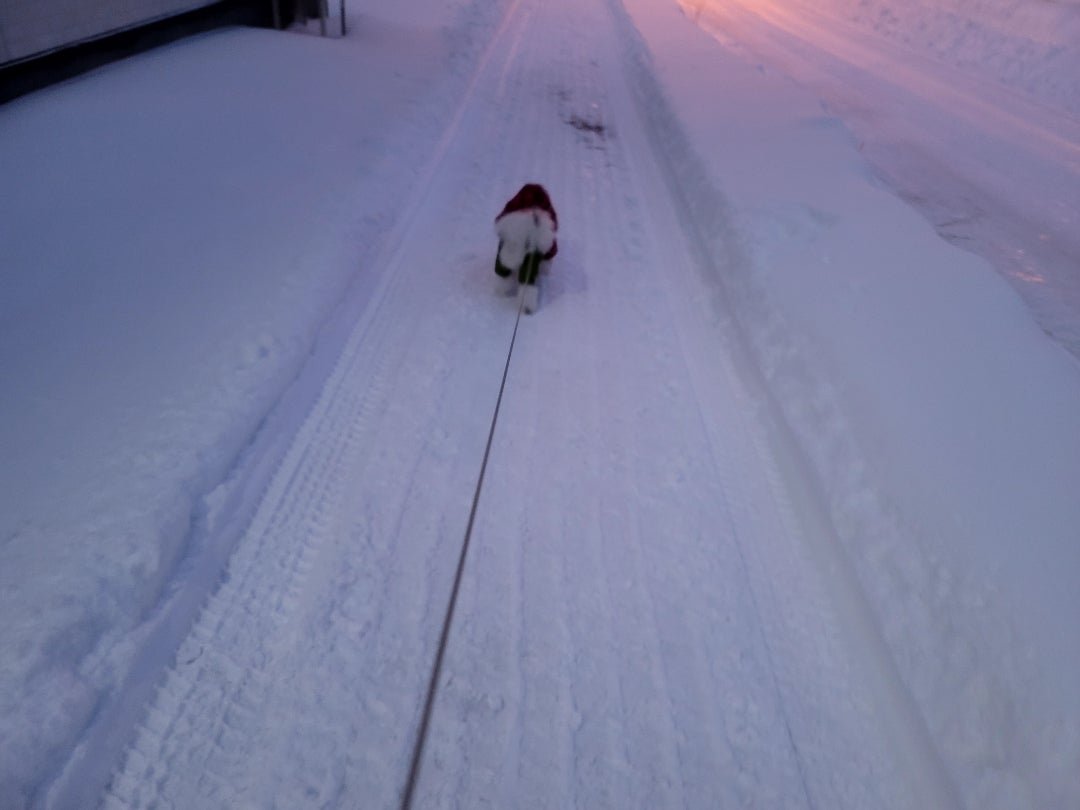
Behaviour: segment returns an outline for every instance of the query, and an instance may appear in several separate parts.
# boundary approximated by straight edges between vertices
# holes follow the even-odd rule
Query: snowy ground
[[[932,222],[942,237],[987,259],[1020,293],[1047,332],[1080,358],[1080,139],[1080,3],[1019,0],[963,0],[895,2],[888,0],[735,0],[677,0],[688,15],[730,47],[754,61],[793,76],[822,100],[824,113],[843,122],[876,172]]]
[[[0,715],[0,807],[394,806],[401,792],[516,313],[516,302],[493,295],[491,217],[523,180],[546,182],[565,224],[539,313],[520,323],[415,806],[1071,807],[1080,804],[1080,606],[1074,584],[1080,569],[1080,371],[1076,359],[1077,90],[1062,78],[1076,53],[1075,4],[1048,23],[1033,4],[962,4],[889,15],[887,2],[736,5],[672,0],[428,0],[403,8],[367,1],[345,40],[231,30],[177,44],[0,108],[0,176],[17,192],[0,200],[0,402]],[[931,45],[998,19],[1026,20],[1029,45],[949,66]],[[982,218],[950,227],[957,202],[977,202]],[[1023,250],[1027,279],[1002,259]]]

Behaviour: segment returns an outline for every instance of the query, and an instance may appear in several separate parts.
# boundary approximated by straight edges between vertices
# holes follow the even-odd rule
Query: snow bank
[[[1080,757],[1080,636],[1074,629],[1080,610],[1080,497],[1080,371],[1075,360],[1041,331],[1009,287],[977,259],[947,244],[917,215],[876,182],[843,125],[792,83],[719,48],[668,5],[626,0],[642,41],[634,62],[655,143],[667,154],[672,175],[696,230],[711,242],[718,306],[734,308],[785,414],[819,475],[840,541],[853,561],[881,631],[965,804],[978,807],[1060,807],[1080,805],[1076,770]]]
[[[136,666],[147,666],[145,640],[156,633],[158,655],[169,659],[169,635],[183,634],[186,620],[168,602],[175,593],[207,593],[228,554],[228,533],[213,532],[214,549],[206,522],[221,520],[221,495],[209,495],[241,458],[281,452],[280,444],[261,440],[258,427],[307,361],[335,308],[376,282],[365,269],[453,109],[467,74],[465,68],[499,9],[491,4],[448,3],[408,14],[394,3],[366,2],[346,41],[240,28],[209,34],[143,55],[0,108],[0,404],[0,718],[0,807],[21,807],[41,799],[44,786],[71,756],[72,746],[89,723],[107,724]],[[286,437],[294,425],[278,420],[273,429]]]
[[[818,11],[846,19],[973,74],[989,77],[1051,105],[1080,113],[1080,4],[1074,0],[1058,2],[1034,2],[1030,0],[946,0],[939,2],[921,0],[899,3],[894,0],[831,0],[809,4],[802,0],[799,5],[811,6]]]
[[[826,103],[830,114],[841,118],[856,138],[864,157],[898,194],[918,207],[944,238],[983,257],[1020,293],[1044,329],[1080,359],[1080,236],[1080,117],[1076,116],[1077,90],[1071,83],[1051,93],[1038,81],[1025,88],[1004,82],[999,74],[1021,75],[1063,58],[1067,64],[1043,72],[1047,80],[1073,82],[1080,73],[1079,7],[1031,3],[1032,17],[1051,16],[1058,22],[1042,43],[1031,39],[1024,48],[988,47],[985,62],[958,66],[918,45],[924,39],[952,41],[975,32],[993,31],[1007,39],[1012,33],[994,26],[996,4],[956,6],[954,16],[906,4],[883,16],[895,29],[892,35],[852,21],[837,3],[821,11],[802,2],[679,0],[679,5],[714,36],[795,79]]]
[[[827,22],[832,28],[846,24],[904,46],[914,54],[932,58],[975,77],[996,82],[1058,108],[1080,114],[1080,4],[1074,0],[1043,2],[1033,0],[813,0],[767,0],[753,3],[754,10],[782,9],[784,13]],[[711,0],[679,0],[686,6],[712,5]]]

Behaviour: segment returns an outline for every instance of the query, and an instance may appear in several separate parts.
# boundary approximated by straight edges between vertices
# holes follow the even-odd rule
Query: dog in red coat
[[[548,267],[558,250],[556,238],[558,224],[557,215],[549,195],[541,184],[530,183],[523,186],[495,219],[495,228],[499,241],[495,267],[501,290],[507,295],[520,288],[523,309],[530,314],[538,309],[538,275]]]

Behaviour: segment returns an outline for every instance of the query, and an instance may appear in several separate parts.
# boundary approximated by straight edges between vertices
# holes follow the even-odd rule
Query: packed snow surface
[[[231,29],[184,41],[0,106],[0,807],[393,807],[400,801],[512,335],[514,347],[417,784],[416,807],[1080,807],[1080,362],[1080,88],[1080,7],[1075,3],[720,0],[371,0],[352,10],[348,37]],[[518,319],[517,299],[495,294],[493,216],[525,181],[544,182],[560,214],[560,253],[541,282],[540,312]]]

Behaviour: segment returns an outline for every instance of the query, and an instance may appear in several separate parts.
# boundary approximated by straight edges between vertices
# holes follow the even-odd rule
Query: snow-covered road
[[[1014,58],[993,60],[1011,91],[988,74],[954,86],[950,69],[844,23],[845,0],[818,5],[662,0],[364,0],[344,39],[245,29],[215,31],[133,58],[0,107],[0,225],[0,809],[397,807],[402,803],[459,559],[467,552],[412,803],[414,807],[1048,808],[1080,804],[1080,594],[1080,376],[1075,261],[1075,92],[1053,70],[1080,57],[1079,14],[1056,8],[1039,42],[998,30]],[[524,181],[545,183],[560,214],[559,249],[534,316],[495,291],[493,216]],[[963,41],[1008,4],[955,1],[956,15],[923,5],[870,16],[872,28],[908,18],[912,36]],[[1039,108],[1042,139],[1017,136],[1015,110]],[[464,543],[497,401],[501,402],[469,544]],[[859,10],[889,10],[889,0],[859,0]],[[955,219],[957,200],[980,216]]]
[[[489,219],[520,180],[543,179],[564,220],[560,255],[544,285],[541,312],[520,325],[417,793],[417,807],[940,806],[945,786],[894,751],[875,700],[804,545],[772,451],[767,414],[751,375],[740,375],[730,324],[713,319],[706,288],[625,84],[618,33],[605,2],[522,2],[511,6],[419,191],[377,260],[383,280],[345,346],[332,377],[266,493],[218,589],[182,646],[123,764],[111,781],[106,806],[238,807],[393,806],[401,793],[515,316],[516,300],[495,298]]]

